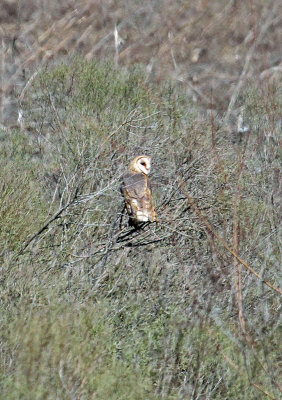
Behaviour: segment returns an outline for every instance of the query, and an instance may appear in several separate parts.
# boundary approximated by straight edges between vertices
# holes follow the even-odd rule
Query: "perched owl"
[[[150,184],[148,179],[148,175],[150,171],[151,163],[151,158],[145,155],[141,155],[133,159],[130,163],[129,168],[129,172],[123,176],[123,182],[121,188],[121,192],[124,198],[127,211],[130,218],[130,223],[136,227],[141,223],[149,221],[150,222],[156,221],[157,216],[155,211],[154,202],[152,196]]]

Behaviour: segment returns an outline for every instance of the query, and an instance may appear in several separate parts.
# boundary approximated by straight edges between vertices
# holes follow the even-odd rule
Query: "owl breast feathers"
[[[150,184],[147,175],[150,170],[150,158],[146,156],[139,156],[132,161],[130,165],[130,171],[123,176],[123,180],[121,188],[121,192],[124,198],[127,211],[130,218],[130,222],[135,226],[137,226],[143,222],[151,222],[156,221],[156,215]]]

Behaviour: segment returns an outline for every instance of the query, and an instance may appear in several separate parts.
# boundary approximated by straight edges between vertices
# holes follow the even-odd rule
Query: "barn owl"
[[[131,224],[137,227],[143,222],[151,222],[156,221],[157,217],[152,196],[150,184],[148,178],[151,166],[151,158],[145,155],[141,155],[133,159],[130,163],[129,168],[129,172],[123,176],[123,182],[121,188],[121,192],[125,201],[125,206],[129,215]]]

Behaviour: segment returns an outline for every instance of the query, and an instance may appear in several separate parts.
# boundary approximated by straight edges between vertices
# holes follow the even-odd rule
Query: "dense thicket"
[[[279,123],[277,111],[281,105],[281,94],[275,86],[258,86],[255,81],[249,83],[240,99],[248,126],[245,132],[230,132],[212,112],[206,117],[176,84],[166,83],[159,87],[149,84],[141,67],[129,69],[75,59],[40,71],[21,97],[22,114],[21,129],[1,129],[0,191],[0,221],[1,300],[0,305],[1,339],[0,382],[3,399],[178,399],[254,399],[279,398],[279,320],[280,296],[278,287],[280,268],[279,220]],[[159,221],[135,232],[127,225],[127,218],[121,214],[123,206],[119,189],[120,179],[131,158],[140,153],[152,156],[152,180]]]

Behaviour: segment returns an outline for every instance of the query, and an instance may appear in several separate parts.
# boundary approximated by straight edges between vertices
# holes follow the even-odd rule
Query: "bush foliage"
[[[276,87],[261,87],[251,81],[240,99],[249,128],[245,133],[229,132],[212,112],[206,117],[178,86],[168,82],[159,87],[149,83],[141,66],[129,69],[76,59],[43,69],[28,88],[22,100],[23,118],[22,129],[2,130],[0,171],[1,193],[0,216],[1,306],[0,312],[1,330],[0,386],[3,399],[191,399],[254,399],[279,398],[279,284],[280,262],[279,227],[279,124],[275,112],[281,105],[281,94]],[[122,215],[123,203],[119,190],[120,180],[131,158],[144,153],[153,157],[152,180],[159,221],[135,232],[127,225],[126,216]]]

